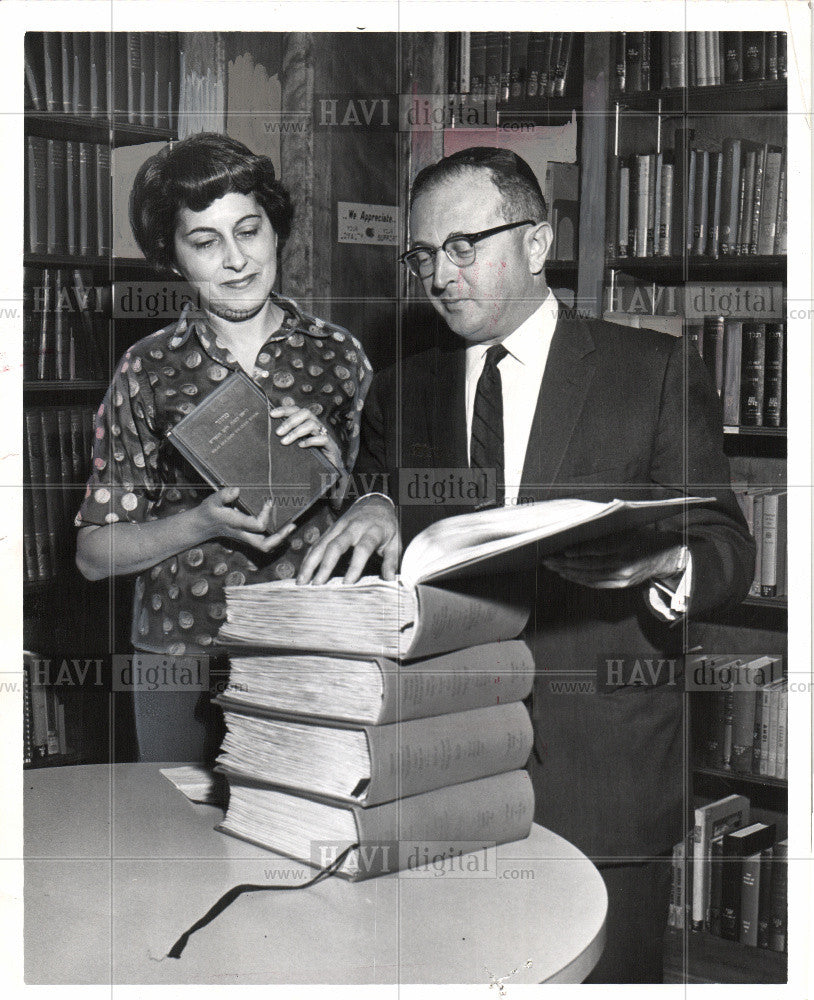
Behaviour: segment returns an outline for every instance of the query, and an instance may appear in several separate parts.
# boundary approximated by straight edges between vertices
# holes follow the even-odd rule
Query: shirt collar
[[[521,364],[526,365],[534,364],[540,357],[546,358],[556,324],[558,313],[558,302],[550,288],[546,297],[535,311],[515,330],[501,342],[509,354]],[[490,345],[474,344],[466,348],[466,362],[467,372],[481,369],[485,355]]]
[[[172,330],[170,346],[174,348],[181,347],[192,334],[196,335],[201,345],[214,360],[229,367],[236,367],[237,362],[230,352],[219,343],[214,332],[208,322],[204,311],[194,307],[192,302],[188,301],[184,306]],[[315,319],[302,311],[295,301],[271,292],[269,298],[284,311],[284,316],[281,325],[268,339],[266,343],[284,340],[296,333],[318,337],[327,337],[331,331],[324,329],[323,321]]]

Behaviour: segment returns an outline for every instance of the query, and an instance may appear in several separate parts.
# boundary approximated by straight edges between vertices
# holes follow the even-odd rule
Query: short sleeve
[[[151,505],[159,498],[158,453],[159,437],[154,430],[155,409],[152,390],[143,370],[141,359],[128,352],[121,361],[94,419],[91,475],[88,481],[85,496],[75,521],[77,527],[90,524],[101,525],[119,522],[143,522]]]

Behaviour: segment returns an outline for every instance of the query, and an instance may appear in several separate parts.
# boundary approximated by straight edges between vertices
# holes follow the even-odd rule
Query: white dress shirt
[[[502,384],[504,441],[505,505],[517,504],[528,445],[539,392],[558,316],[558,303],[551,289],[536,311],[502,342],[508,353],[498,364]],[[686,550],[686,567],[676,589],[660,581],[651,583],[648,593],[649,602],[653,610],[671,620],[686,612],[690,590],[692,569],[690,554]],[[466,348],[465,365],[465,400],[468,461],[476,389],[485,361],[485,355],[490,345],[474,344]]]

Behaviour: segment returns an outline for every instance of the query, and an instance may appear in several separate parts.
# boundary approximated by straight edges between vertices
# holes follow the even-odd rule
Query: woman
[[[90,579],[136,573],[132,639],[137,652],[160,655],[134,661],[134,696],[140,759],[189,760],[211,759],[222,734],[220,713],[209,706],[209,692],[179,690],[177,683],[196,674],[174,668],[175,658],[210,654],[210,673],[226,670],[225,659],[212,660],[218,630],[225,615],[224,586],[294,577],[304,552],[333,522],[327,501],[319,501],[294,524],[268,535],[269,505],[255,518],[235,507],[240,485],[213,492],[166,438],[166,432],[238,367],[249,375],[275,405],[270,411],[283,444],[321,448],[336,466],[350,470],[357,452],[360,414],[372,371],[359,343],[345,330],[310,316],[273,292],[279,249],[291,230],[292,208],[288,194],[276,178],[272,162],[225,135],[198,134],[160,151],[142,166],[134,183],[130,204],[131,226],[148,262],[171,269],[189,283],[201,308],[186,305],[177,321],[131,346],[121,361],[96,417],[92,473],[78,517],[77,566]]]

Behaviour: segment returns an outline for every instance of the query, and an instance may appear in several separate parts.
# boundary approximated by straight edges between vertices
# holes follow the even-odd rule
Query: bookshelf
[[[122,714],[123,698],[114,704],[108,678],[110,652],[130,646],[120,624],[127,615],[110,615],[112,605],[129,603],[128,585],[119,581],[87,582],[75,568],[72,518],[80,503],[89,468],[93,415],[109,383],[112,367],[126,345],[146,331],[139,321],[113,319],[111,289],[115,279],[156,280],[145,261],[113,257],[112,158],[116,148],[170,140],[177,135],[179,84],[179,39],[171,33],[28,32],[25,39],[25,135],[26,225],[24,259],[24,638],[29,674],[31,662],[42,665],[40,701],[52,699],[59,716],[51,747],[28,748],[26,767],[109,760],[112,727]],[[25,702],[34,715],[26,730],[42,729],[34,697]]]
[[[767,180],[754,181],[751,205],[755,231],[770,239],[772,252],[757,253],[757,239],[742,232],[750,211],[736,202],[738,231],[730,237],[731,254],[723,253],[726,196],[716,192],[715,176],[726,178],[726,152],[735,145],[768,163],[768,149],[785,150],[786,81],[782,78],[726,81],[737,72],[736,46],[745,43],[741,33],[683,33],[636,33],[632,42],[622,33],[609,36],[607,56],[612,81],[608,98],[606,221],[603,275],[596,310],[624,322],[626,309],[660,316],[658,329],[673,320],[671,331],[688,339],[687,349],[694,349],[692,322],[701,325],[702,347],[707,348],[705,314],[691,310],[690,290],[758,286],[775,290],[775,312],[756,321],[782,323],[785,312],[786,254],[777,225],[785,214],[776,176],[770,226],[756,208],[754,190],[767,193]],[[786,955],[724,939],[708,932],[669,927],[665,948],[666,982],[786,982]],[[774,653],[787,659],[787,597],[763,595],[759,587],[738,608],[689,624],[691,645],[712,654],[724,651],[751,657]],[[688,761],[694,808],[733,794],[745,795],[752,803],[752,819],[777,824],[777,841],[786,835],[788,780],[767,774],[743,773],[693,757]],[[724,422],[724,448],[730,460],[734,486],[778,492],[785,488],[786,431],[784,410],[778,426],[748,426],[746,420]],[[690,66],[665,57],[668,48],[688,56],[691,40],[699,51],[711,43],[710,72],[717,66],[717,83],[698,86],[697,74],[686,79],[686,86],[667,86],[671,74],[690,71]],[[650,65],[650,86],[640,79],[641,65],[631,70],[631,56],[641,62],[642,47],[656,53]],[[689,694],[690,730],[702,730],[700,694]],[[703,356],[725,397],[728,386],[705,349]],[[768,32],[748,41],[768,47],[777,43]],[[730,197],[750,204],[743,181]],[[756,318],[747,310],[730,317],[736,325]],[[647,315],[639,315],[631,325],[648,326]],[[672,197],[657,202],[667,187]],[[630,79],[642,84],[631,90]]]

